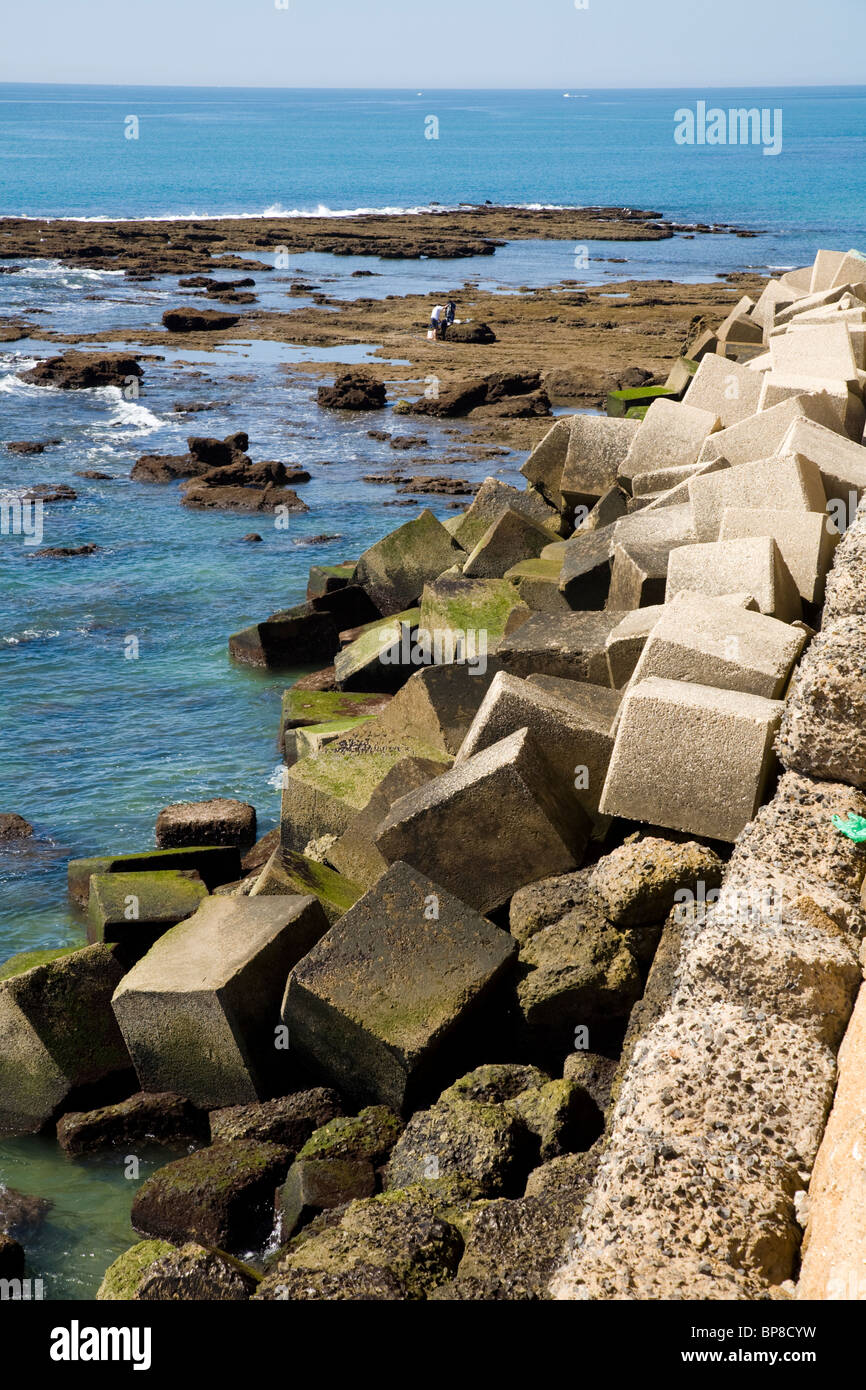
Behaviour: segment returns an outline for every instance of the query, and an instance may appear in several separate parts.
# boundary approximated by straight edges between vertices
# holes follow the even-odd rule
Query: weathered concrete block
[[[509,618],[522,601],[510,581],[503,578],[473,579],[461,576],[443,577],[424,587],[418,625],[423,632],[431,634],[434,648],[437,634],[445,645],[448,633],[453,633],[456,640],[468,634],[476,634],[476,655],[478,650],[477,634],[485,633],[488,649],[503,635]]]
[[[633,545],[618,545],[614,548],[612,574],[607,607],[613,610],[623,611],[657,605],[664,602],[666,589],[669,551],[665,546]]]
[[[291,1165],[283,1185],[277,1190],[276,1207],[280,1243],[285,1244],[316,1215],[323,1211],[343,1206],[351,1201],[371,1197],[376,1191],[376,1179],[373,1167],[369,1161],[331,1158],[319,1159],[299,1158]]]
[[[846,260],[846,253],[827,249],[818,249],[811,270],[808,288],[810,296],[832,288],[835,276]]]
[[[483,640],[474,644],[480,649],[472,658],[446,665],[425,667],[415,672],[374,726],[373,733],[384,737],[396,747],[409,751],[407,745],[409,741],[437,750],[445,760],[457,753],[484,697],[501,665],[498,656],[488,656],[485,650],[486,644]]]
[[[727,429],[757,412],[761,386],[760,377],[745,366],[710,352],[702,358],[697,371],[684,397],[684,402],[687,406],[704,410],[717,416],[722,429]],[[760,342],[761,334],[759,330],[755,337]]]
[[[720,840],[734,841],[758,808],[773,761],[772,748],[783,710],[781,703],[756,696],[683,682],[653,678],[632,686],[624,699],[613,754],[600,805],[602,812]]]
[[[779,447],[779,452],[785,454],[794,453],[808,460],[819,470],[832,516],[834,503],[841,503],[844,516],[844,527],[850,524],[860,499],[866,494],[866,449],[859,443],[848,439],[816,422],[804,419],[793,422]]]
[[[664,610],[663,605],[652,605],[626,614],[605,640],[605,649],[611,684],[617,691],[621,690],[630,680],[650,633]]]
[[[443,765],[427,758],[402,758],[385,777],[373,793],[366,807],[354,815],[344,833],[337,839],[328,852],[329,861],[343,874],[364,888],[371,888],[387,870],[388,864],[375,842],[379,827],[397,800],[422,786],[443,771]]]
[[[299,895],[316,897],[329,922],[335,921],[351,907],[363,891],[362,887],[324,864],[280,847],[273,854],[249,894],[249,898]]]
[[[779,757],[787,768],[824,780],[848,783],[866,789],[866,617],[855,615],[831,623],[817,635],[795,675],[786,705],[778,742]]]
[[[759,409],[763,411],[792,396],[807,394],[823,397],[825,405],[831,409],[843,432],[853,439],[861,440],[866,414],[861,397],[852,390],[852,382],[813,376],[796,376],[774,372],[764,372]]]
[[[521,601],[533,612],[569,612],[568,601],[560,590],[562,562],[555,558],[539,558],[519,562],[505,573],[505,579],[514,585]]]
[[[282,700],[279,745],[283,748],[286,732],[339,720],[363,717],[375,717],[383,711],[391,697],[387,694],[337,691],[310,691],[292,686],[284,692]]]
[[[605,651],[606,639],[625,615],[621,612],[609,610],[602,612],[575,612],[567,614],[539,614],[532,617],[510,636],[503,639],[496,652],[503,667],[514,675],[525,676],[541,674],[605,685],[610,680]]]
[[[561,480],[567,452],[573,417],[560,417],[530,454],[520,471],[530,484],[560,513],[566,508],[561,490]]]
[[[463,565],[463,573],[466,578],[500,578],[514,565],[524,560],[537,558],[550,540],[550,532],[528,518],[509,508],[498,517],[483,534]]]
[[[229,636],[229,654],[235,660],[243,664],[271,670],[289,670],[304,666],[330,662],[339,647],[339,630],[331,614],[315,610],[310,602],[273,615],[264,621]]]
[[[589,841],[590,821],[569,792],[564,791],[542,750],[525,727],[394,803],[377,836],[377,846],[388,861],[405,860],[481,912],[489,912],[506,901],[516,889],[543,876],[575,868]],[[501,856],[501,843],[508,836],[509,856]]]
[[[866,1143],[866,1116],[863,1105],[864,1069],[866,1062],[866,990],[862,987],[838,1057],[838,1081],[833,1106],[811,1178],[808,1197],[806,1230],[797,1296],[798,1300],[830,1300],[863,1301],[866,1297],[866,1170],[861,1159]]]
[[[68,891],[74,902],[86,908],[88,902],[91,877],[95,874],[192,870],[197,872],[211,893],[219,886],[237,881],[241,876],[241,859],[238,847],[197,846],[183,849],[161,850],[115,856],[102,856],[68,861]]]
[[[561,521],[558,511],[538,492],[531,488],[522,491],[493,477],[488,477],[481,485],[471,505],[459,518],[454,530],[454,537],[464,551],[471,552],[488,529],[507,510],[512,510],[547,529],[551,533],[549,539],[560,533]],[[463,560],[458,554],[454,559]]]
[[[813,420],[844,438],[841,422],[826,398],[820,395],[801,395],[786,398],[776,405],[755,414],[728,428],[708,437],[701,452],[699,463],[703,464],[714,459],[724,459],[732,466],[768,458],[778,453],[789,454],[798,450],[781,447],[792,425],[804,419]]]
[[[560,591],[570,606],[585,611],[602,609],[607,601],[611,577],[611,561],[615,524],[611,523],[595,530],[579,531],[565,544],[561,559]]]
[[[659,509],[643,509],[617,521],[614,526],[611,553],[616,545],[649,545],[670,550],[680,545],[687,544],[697,539],[693,522],[691,503],[687,500],[682,504],[669,506]]]
[[[620,467],[619,476],[629,480],[643,472],[695,464],[707,436],[719,429],[721,423],[716,413],[681,403],[661,399],[653,402],[639,428]]]
[[[757,601],[761,612],[778,618],[783,621],[794,621],[802,616],[802,606],[798,589],[773,538],[764,536],[755,538],[712,542],[708,544],[683,546],[672,552],[668,569],[667,598],[670,602],[682,589],[712,595],[720,595],[746,589]]]
[[[622,696],[620,691],[581,681],[538,674],[527,678],[530,685],[538,687],[574,704],[582,715],[590,719],[601,729],[612,729],[617,716]]]
[[[806,375],[851,381],[856,378],[857,367],[847,326],[843,323],[826,323],[800,327],[796,332],[789,331],[770,337],[769,345],[773,371],[785,375]]]
[[[566,505],[572,509],[579,506],[591,507],[606,493],[615,486],[619,470],[641,426],[639,421],[598,416],[578,415],[572,418],[567,451],[561,476],[561,492]]]
[[[763,507],[770,498],[775,509],[825,514],[826,496],[818,467],[800,454],[755,461],[694,479],[688,484],[697,541],[718,540],[724,510],[728,507]]]
[[[161,849],[206,845],[238,845],[242,850],[252,845],[256,837],[256,811],[252,805],[232,798],[216,798],[211,800],[173,804],[163,809],[157,817],[155,835],[157,847]]]
[[[436,519],[428,508],[419,517],[405,524],[372,546],[361,556],[356,569],[356,582],[362,586],[383,615],[397,614],[418,602],[425,583],[436,578],[462,556],[462,549]]]
[[[46,953],[46,959],[33,952],[8,961],[0,971],[0,1132],[36,1133],[64,1106],[75,1108],[76,1092],[121,1080],[130,1068],[130,1058],[111,1010],[111,994],[123,978],[123,967],[112,948],[97,943],[80,950]]]
[[[212,1108],[261,1099],[279,1070],[274,1031],[278,1024],[280,1001],[288,972],[327,930],[327,918],[315,898],[293,896],[281,898],[210,898],[194,916],[168,932],[123,979],[114,993],[113,1008],[144,1090],[177,1090],[198,1104]]]
[[[634,684],[651,677],[749,693],[771,700],[782,700],[791,671],[807,641],[803,631],[760,613],[749,612],[717,598],[683,592],[664,608],[649,636],[633,675]]]
[[[560,791],[576,799],[590,816],[596,813],[613,746],[609,717],[582,711],[573,701],[525,680],[501,672],[496,676],[481,705],[457,757],[455,767],[523,728],[528,728],[558,778]]]
[[[171,870],[148,873],[111,873],[92,876],[87,911],[87,940],[123,945],[125,958],[142,956],[166,930],[193,914],[209,893],[195,870]]]
[[[496,991],[514,958],[517,946],[507,934],[489,923],[439,885],[407,865],[397,863],[291,972],[281,1012],[294,1047],[347,1094],[400,1108],[435,1084],[438,1071],[466,1038],[465,1027],[497,1009]]]
[[[841,538],[831,517],[819,513],[743,506],[725,508],[718,537],[722,541],[770,535],[775,541],[803,600],[819,606],[823,600],[826,576],[833,563],[834,552]]]
[[[357,638],[337,653],[334,659],[336,681],[344,691],[362,690],[387,693],[393,693],[406,681],[413,668],[413,639],[420,617],[420,609],[414,607],[367,626]]]

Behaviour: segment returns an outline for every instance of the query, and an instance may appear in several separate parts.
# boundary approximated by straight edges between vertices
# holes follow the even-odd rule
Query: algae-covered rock
[[[509,931],[522,946],[545,927],[560,920],[577,907],[600,925],[606,920],[590,884],[591,868],[546,878],[518,890],[512,897],[509,910]]]
[[[702,898],[720,885],[723,865],[717,854],[706,846],[694,841],[684,843],[648,836],[634,843],[624,845],[601,858],[590,876],[590,885],[598,895],[607,918],[618,926],[636,926],[663,922],[683,892]]]
[[[596,1104],[600,1112],[605,1113],[610,1106],[612,1089],[619,1062],[615,1059],[586,1050],[575,1050],[566,1057],[563,1069],[564,1078],[581,1086]]]
[[[538,1140],[538,1154],[542,1163],[570,1152],[587,1149],[599,1135],[603,1127],[603,1118],[598,1107],[581,1086],[567,1079],[558,1079],[540,1086],[528,1088],[505,1103],[507,1109],[521,1120],[527,1129]]]
[[[4,1184],[0,1184],[0,1233],[21,1240],[27,1239],[39,1229],[53,1206],[51,1199],[28,1195]]]
[[[273,1300],[367,1300],[385,1301],[422,1299],[456,1271],[464,1245],[458,1229],[443,1214],[443,1197],[416,1187],[351,1203],[339,1222],[316,1230],[315,1225],[296,1239],[261,1282],[254,1298]]]
[[[315,1133],[323,1133],[323,1128],[342,1114],[342,1104],[336,1092],[327,1088],[314,1088],[271,1100],[215,1110],[210,1113],[210,1133],[213,1142],[246,1139],[275,1143],[297,1154]]]
[[[420,618],[420,610],[416,605],[369,624],[357,631],[353,639],[337,653],[334,660],[335,679],[342,692],[368,691],[392,694],[402,686],[414,668],[413,636]]]
[[[139,1188],[134,1199],[131,1216],[132,1226],[140,1235],[180,1242],[191,1240],[235,1252],[263,1247],[274,1225],[274,1195],[277,1185],[284,1180],[291,1162],[291,1153],[281,1146],[249,1140],[219,1142],[169,1164],[153,1173]]]
[[[385,1161],[404,1128],[400,1117],[387,1106],[378,1105],[364,1108],[355,1117],[338,1117],[331,1120],[313,1133],[300,1151],[299,1158],[322,1159],[349,1159],[366,1161],[378,1166]]]
[[[187,1143],[205,1141],[208,1133],[207,1115],[184,1097],[171,1093],[150,1093],[140,1092],[124,1101],[86,1112],[69,1112],[60,1119],[57,1128],[58,1143],[65,1153],[76,1156],[118,1146],[155,1145],[179,1147]]]
[[[170,1242],[163,1240],[144,1240],[129,1248],[108,1267],[96,1295],[98,1301],[130,1301],[135,1299],[142,1278],[156,1260],[175,1253],[176,1247]]]
[[[550,1076],[535,1066],[508,1063],[482,1065],[457,1080],[440,1095],[439,1104],[447,1104],[453,1101],[472,1101],[489,1105],[502,1104],[512,1099],[528,1089],[543,1086],[551,1080]]]
[[[0,983],[0,1130],[23,1133],[37,1132],[79,1088],[117,1083],[132,1068],[129,1055],[111,1009],[111,997],[123,975],[123,968],[112,948],[97,944],[49,959],[28,968],[26,955],[21,969],[9,974]]]
[[[171,1249],[159,1256],[143,1270],[134,1296],[137,1301],[247,1301],[258,1285],[260,1277],[254,1269],[220,1250],[212,1249],[194,1242],[188,1242],[179,1249]]]
[[[421,598],[419,627],[428,633],[485,633],[488,651],[503,636],[511,613],[521,607],[522,599],[514,585],[504,578],[469,578],[458,575],[443,575],[425,585]]]
[[[356,691],[310,691],[294,686],[285,691],[282,699],[279,747],[284,748],[286,732],[309,726],[346,718],[369,716],[375,717],[386,708],[390,697],[386,694]]]
[[[521,950],[521,966],[529,968],[518,986],[518,1003],[531,1033],[562,1053],[573,1049],[577,1027],[588,1028],[590,1043],[598,1045],[624,1027],[632,1007],[643,991],[639,966],[623,935],[611,927],[587,923],[582,912],[575,911],[537,933]]]
[[[276,1207],[279,1239],[284,1243],[318,1213],[345,1206],[350,1201],[372,1196],[377,1188],[373,1165],[368,1161],[343,1158],[298,1158],[290,1167],[285,1183],[277,1190]]]
[[[500,1105],[452,1099],[447,1102],[439,1102],[429,1110],[416,1112],[395,1146],[386,1169],[387,1189],[402,1188],[429,1178],[455,1176],[472,1180],[487,1196],[516,1195],[522,1189],[533,1158],[533,1148],[522,1121]]]

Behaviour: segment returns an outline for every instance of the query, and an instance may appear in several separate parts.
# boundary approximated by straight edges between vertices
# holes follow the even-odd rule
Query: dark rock
[[[57,1139],[62,1150],[73,1157],[119,1146],[152,1145],[180,1147],[188,1143],[206,1141],[208,1136],[207,1115],[183,1097],[172,1093],[151,1093],[141,1092],[124,1101],[87,1112],[68,1112],[57,1124]]]
[[[173,804],[160,812],[156,824],[156,842],[159,849],[211,845],[244,847],[254,844],[256,828],[256,811],[251,805],[230,798],[218,798],[213,800]]]
[[[86,389],[108,386],[124,387],[131,378],[140,378],[144,375],[142,369],[134,357],[118,353],[110,354],[99,354],[70,351],[60,356],[47,359],[21,374],[21,379],[39,385],[49,385],[62,389]]]
[[[292,669],[332,659],[340,649],[340,638],[337,624],[329,613],[316,610],[311,602],[272,616],[267,620],[234,634],[229,639],[229,652],[232,658],[245,664],[270,669]],[[322,678],[327,682],[316,689],[336,688],[328,683],[330,676]]]
[[[240,322],[240,316],[213,310],[206,310],[189,307],[166,311],[162,317],[162,323],[170,332],[208,332],[232,328]]]
[[[26,456],[42,454],[47,446],[44,442],[26,441],[8,441],[4,446],[9,452]]]
[[[280,506],[293,513],[307,512],[310,508],[290,489],[269,484],[262,488],[239,486],[211,486],[199,480],[195,480],[185,486],[182,502],[184,506],[195,509],[214,509],[247,512],[274,512]]]
[[[257,543],[262,542],[263,538],[257,533],[254,532],[248,533],[242,538],[245,542]]]
[[[277,1145],[246,1140],[217,1143],[159,1169],[137,1189],[130,1218],[134,1229],[142,1235],[182,1242],[189,1239],[232,1252],[262,1248],[274,1225],[274,1189],[284,1180],[292,1159],[289,1151]]]
[[[205,471],[205,466],[189,454],[178,456],[142,456],[133,467],[130,474],[132,480],[145,482],[166,483],[182,478],[198,475]]]
[[[336,1158],[327,1159],[298,1159],[291,1165],[284,1185],[277,1191],[276,1208],[280,1243],[285,1243],[301,1228],[320,1212],[340,1207],[353,1200],[371,1197],[377,1188],[372,1164],[368,1161]]]
[[[90,480],[115,480],[115,475],[111,475],[97,470],[85,470],[76,472],[75,476]]]
[[[496,335],[486,323],[468,323],[454,324],[449,328],[446,341],[451,342],[475,344],[491,344],[497,341]]]
[[[136,1301],[247,1301],[258,1285],[258,1278],[253,1270],[225,1253],[193,1242],[189,1242],[178,1249],[157,1259],[145,1269],[134,1297]]]
[[[41,485],[30,488],[26,494],[26,500],[38,500],[45,504],[77,500],[77,494],[72,488],[65,484]]]
[[[342,1105],[337,1092],[326,1088],[315,1088],[272,1100],[214,1110],[210,1114],[210,1134],[213,1143],[246,1139],[278,1144],[297,1155],[313,1135],[342,1115]]]
[[[328,408],[355,411],[377,410],[384,408],[386,400],[385,386],[367,373],[356,370],[352,370],[337,377],[333,386],[323,386],[318,389],[317,395],[318,405]]]
[[[33,827],[27,820],[16,813],[1,813],[0,818],[0,842],[4,841],[17,840],[32,837],[34,831]]]
[[[99,552],[101,548],[93,543],[87,543],[77,547],[53,547],[43,548],[32,552],[32,558],[77,558],[89,556]]]
[[[50,1199],[30,1196],[0,1183],[0,1233],[16,1240],[25,1240],[34,1234],[40,1227],[54,1204]]]
[[[429,1110],[416,1112],[395,1146],[386,1169],[386,1189],[403,1188],[430,1178],[457,1177],[471,1180],[485,1196],[516,1195],[521,1193],[535,1156],[535,1151],[522,1121],[501,1106],[471,1101],[453,1100],[439,1102]]]
[[[403,1130],[403,1123],[397,1114],[386,1106],[372,1106],[362,1110],[356,1117],[335,1117],[313,1133],[299,1152],[299,1158],[320,1159],[349,1159],[369,1162],[376,1168],[385,1161]]]

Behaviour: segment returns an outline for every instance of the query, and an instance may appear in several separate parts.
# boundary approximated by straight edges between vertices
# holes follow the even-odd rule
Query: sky
[[[0,81],[253,87],[496,88],[786,86],[863,84],[866,0],[119,0],[5,0],[0,55]]]

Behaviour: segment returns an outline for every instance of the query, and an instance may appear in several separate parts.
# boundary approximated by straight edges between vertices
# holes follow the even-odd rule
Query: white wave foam
[[[112,428],[118,426],[138,432],[151,432],[162,427],[162,421],[146,407],[133,400],[126,400],[120,387],[113,386],[95,388],[94,394],[102,397],[111,403],[114,407],[105,425]]]
[[[390,216],[404,216],[438,212],[453,212],[472,209],[480,206],[473,203],[367,206],[344,209],[334,209],[325,204],[304,208],[286,208],[278,201],[261,210],[250,212],[204,213],[193,211],[131,217],[106,214],[87,216],[43,218],[30,215],[12,215],[0,213],[8,220],[51,222],[60,221],[91,224],[110,223],[164,222],[250,220],[281,217],[289,219],[314,218],[349,218],[367,215]],[[499,205],[489,210],[516,209],[532,211],[573,211],[586,210],[583,206],[533,202]],[[110,271],[96,271],[97,275],[123,273]]]
[[[106,270],[69,266],[57,260],[44,261],[30,258],[20,265],[12,266],[12,275],[37,279],[59,279],[62,286],[66,288],[75,288],[78,281],[99,281],[107,277],[122,277],[126,273],[122,270]]]
[[[7,646],[12,646],[24,644],[36,641],[53,639],[60,636],[59,630],[24,629],[23,631],[0,638],[0,643]]]

